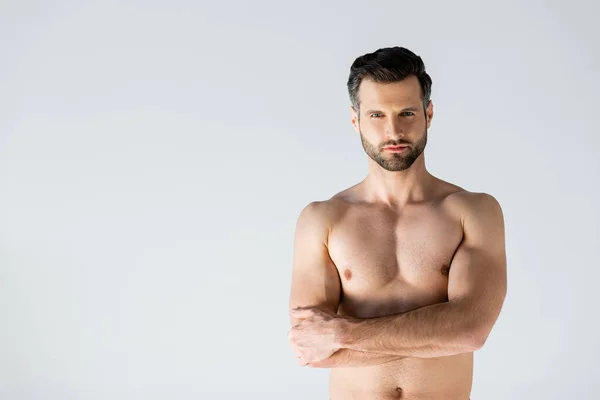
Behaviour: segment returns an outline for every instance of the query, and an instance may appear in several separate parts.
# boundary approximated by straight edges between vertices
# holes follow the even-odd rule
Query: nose
[[[386,127],[386,134],[389,138],[393,139],[401,137],[405,136],[404,135],[404,130],[402,126],[401,121],[398,120],[400,119],[393,118],[389,118],[388,121],[389,121]]]

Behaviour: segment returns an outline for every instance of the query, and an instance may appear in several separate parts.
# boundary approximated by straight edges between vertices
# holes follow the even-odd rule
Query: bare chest
[[[369,317],[405,311],[444,300],[447,295],[448,276],[452,258],[462,239],[462,228],[458,220],[433,207],[424,207],[400,214],[362,209],[350,210],[332,227],[328,242],[330,256],[337,268],[340,276],[343,294],[343,306],[347,309],[348,313],[363,317]]]

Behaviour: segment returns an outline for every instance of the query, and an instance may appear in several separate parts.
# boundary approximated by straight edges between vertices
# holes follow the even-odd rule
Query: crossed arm
[[[450,268],[448,288],[448,302],[435,304],[404,313],[375,318],[361,319],[336,316],[340,292],[339,277],[327,250],[326,206],[312,202],[300,215],[296,230],[290,311],[292,326],[289,337],[300,364],[324,368],[376,365],[408,357],[435,357],[452,355],[477,350],[484,344],[500,312],[506,293],[506,262],[503,214],[498,202],[491,195],[470,193],[467,197],[469,202],[462,219],[464,237],[453,258]]]

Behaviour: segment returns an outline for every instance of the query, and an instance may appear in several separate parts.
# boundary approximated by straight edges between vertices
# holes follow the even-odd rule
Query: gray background
[[[491,193],[502,203],[506,222],[509,288],[502,314],[484,348],[476,353],[473,399],[597,399],[600,393],[598,347],[599,211],[598,111],[600,34],[595,18],[599,10],[593,1],[415,2],[301,1],[224,2],[142,1],[0,1],[0,399],[234,399],[241,395],[263,399],[327,399],[327,370],[298,367],[287,340],[293,230],[298,213],[311,200],[324,199],[364,178],[367,159],[351,126],[345,84],[351,62],[361,54],[392,45],[406,46],[422,56],[433,79],[434,116],[425,157],[431,173],[471,190]]]

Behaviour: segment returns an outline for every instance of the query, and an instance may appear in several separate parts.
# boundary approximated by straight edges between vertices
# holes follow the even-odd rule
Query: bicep
[[[317,307],[336,314],[341,292],[339,275],[327,249],[328,225],[322,204],[312,203],[303,209],[297,221],[294,242],[292,276],[289,309],[297,307]],[[293,326],[300,322],[290,318]]]
[[[499,204],[492,196],[481,193],[476,193],[463,219],[464,237],[453,258],[450,269],[448,287],[448,298],[450,302],[461,302],[473,316],[478,325],[489,331],[495,322],[500,312],[506,293],[506,263],[504,225],[503,215]]]

